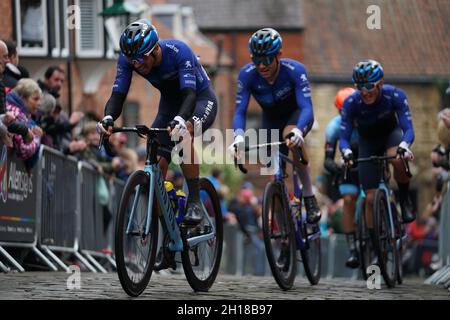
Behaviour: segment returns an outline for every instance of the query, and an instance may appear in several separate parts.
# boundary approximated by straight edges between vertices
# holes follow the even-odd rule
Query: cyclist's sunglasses
[[[129,62],[134,65],[135,64],[139,64],[143,62],[144,60],[144,56],[148,56],[147,57],[151,55],[153,56],[153,54],[152,54],[156,46],[156,45],[141,57],[128,58]]]
[[[260,64],[261,63],[263,63],[263,65],[267,66],[270,64],[271,64],[275,57],[275,55],[272,55],[268,56],[252,56],[252,60],[253,62],[256,66]]]
[[[358,91],[362,91],[363,90],[368,92],[372,92],[376,87],[378,85],[379,81],[376,82],[360,83],[355,84],[355,88],[356,87]]]

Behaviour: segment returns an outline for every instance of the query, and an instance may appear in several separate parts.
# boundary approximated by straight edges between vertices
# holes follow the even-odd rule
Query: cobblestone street
[[[219,275],[209,293],[194,293],[188,284],[183,274],[159,274],[153,273],[148,289],[137,299],[201,300],[248,299],[269,300],[280,299],[284,300],[327,299],[384,299],[388,300],[407,299],[443,299],[450,300],[450,293],[441,286],[423,284],[423,279],[415,278],[406,278],[404,284],[388,290],[383,284],[381,290],[368,290],[365,281],[342,279],[322,279],[317,286],[310,286],[306,279],[298,277],[293,289],[285,292],[280,290],[272,277],[261,277],[249,276],[241,277],[226,275]],[[0,274],[0,299],[128,299],[121,286],[116,273],[103,274],[81,273],[80,289],[67,289],[67,280],[70,275],[62,272],[55,273],[45,272],[27,272],[23,273]]]

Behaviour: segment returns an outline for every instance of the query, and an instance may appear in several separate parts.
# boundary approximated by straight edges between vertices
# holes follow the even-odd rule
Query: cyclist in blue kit
[[[353,82],[358,90],[345,100],[342,110],[342,118],[340,138],[340,149],[346,162],[351,163],[354,156],[350,146],[350,141],[353,130],[357,129],[359,136],[359,157],[365,158],[375,156],[403,154],[408,161],[413,161],[413,156],[410,147],[414,140],[414,132],[411,115],[406,95],[402,90],[391,85],[384,84],[383,77],[383,68],[377,61],[367,60],[358,63],[353,69]],[[367,195],[366,210],[366,216],[369,230],[373,237],[372,222],[372,209],[374,192],[378,187],[380,179],[377,165],[371,161],[358,164],[360,182]],[[399,199],[403,223],[412,222],[415,218],[408,190],[410,179],[406,174],[402,161],[398,157],[390,162],[394,168],[394,178],[397,182],[399,190]]]
[[[279,150],[285,154],[289,153],[287,146],[293,151],[294,157],[298,159],[299,151],[298,147],[302,147],[302,152],[306,153],[304,142],[305,137],[313,125],[314,119],[310,88],[305,67],[300,62],[290,59],[281,59],[282,38],[277,31],[271,28],[264,28],[254,32],[249,41],[249,46],[252,62],[244,66],[239,73],[237,88],[236,106],[233,123],[234,135],[234,143],[228,148],[235,159],[239,156],[234,147],[244,144],[244,134],[246,123],[246,116],[250,95],[254,97],[262,109],[262,123],[264,129],[278,129],[280,133],[279,140],[286,140],[287,147],[283,145]],[[312,188],[310,166],[299,163],[300,169],[299,175],[303,188],[303,195],[309,223],[315,223],[320,220],[321,214]],[[288,134],[292,134],[289,140],[285,138]]]
[[[342,222],[349,250],[349,256],[346,262],[346,266],[350,268],[357,268],[359,264],[358,252],[356,246],[355,217],[356,198],[359,192],[359,182],[357,168],[353,167],[349,170],[345,181],[344,173],[342,169],[334,160],[339,140],[341,128],[341,112],[344,101],[354,93],[355,89],[347,87],[338,91],[335,97],[335,106],[340,113],[330,121],[326,127],[325,152],[325,156],[324,165],[325,169],[337,179],[339,183],[339,192],[344,201]],[[356,130],[352,132],[351,141],[351,150],[356,158],[358,154],[358,135]]]
[[[105,117],[98,124],[99,131],[109,136],[115,120],[120,116],[131,83],[133,71],[144,78],[160,91],[161,95],[158,112],[152,127],[168,127],[168,132],[159,133],[159,141],[164,144],[174,146],[179,137],[189,140],[201,128],[201,134],[213,124],[217,111],[217,99],[210,85],[210,80],[199,62],[197,57],[188,45],[178,40],[159,40],[157,29],[144,18],[128,25],[122,34],[120,40],[121,53],[117,63],[117,75],[112,89],[112,93],[105,107]],[[182,163],[181,167],[186,180],[189,192],[187,203],[187,210],[183,222],[186,226],[194,226],[201,222],[203,215],[199,192],[199,166],[194,159],[195,153],[191,139],[191,158],[189,163]],[[158,155],[160,159],[159,163],[165,176],[171,157],[171,153],[159,150]]]

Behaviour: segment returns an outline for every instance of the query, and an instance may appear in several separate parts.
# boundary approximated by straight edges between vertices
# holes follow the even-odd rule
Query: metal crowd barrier
[[[241,276],[245,274],[249,274],[249,271],[254,270],[254,265],[255,261],[247,258],[249,256],[253,256],[253,251],[248,244],[244,243],[244,236],[238,225],[224,224],[224,246],[221,269],[223,273]],[[333,234],[328,237],[321,238],[321,254],[322,258],[321,273],[323,278],[337,278],[335,277],[348,278],[354,280],[362,278],[359,269],[350,269],[345,266],[345,262],[348,255],[348,248],[346,242],[345,235],[341,234]],[[302,263],[299,261],[297,268],[299,276],[304,276],[304,269]],[[266,258],[265,275],[271,275],[271,271]]]
[[[14,150],[8,148],[0,143],[0,256],[5,259],[0,265],[2,271],[7,272],[14,268],[20,272],[25,271],[20,262],[15,259],[4,247],[31,249],[31,252],[36,255],[52,270],[56,271],[57,267],[38,249],[38,232],[40,225],[40,216],[36,209],[40,200],[40,190],[39,186],[41,177],[40,174],[39,165],[35,166],[29,173],[22,159],[17,158],[14,154]]]
[[[77,160],[45,146],[41,146],[39,160],[29,176],[26,172],[22,159],[18,159],[7,148],[0,145],[0,257],[7,259],[0,262],[0,271],[9,272],[11,266],[21,272],[25,271],[20,262],[13,258],[3,247],[14,247],[31,249],[50,270],[56,271],[60,269],[69,272],[68,262],[73,256],[92,272],[108,272],[98,259],[103,259],[115,268],[113,253],[115,217],[124,183],[115,179],[107,181],[109,200],[105,207],[109,209],[109,225],[104,225],[104,210],[97,198],[97,185],[101,175],[89,164]]]
[[[108,250],[107,236],[104,224],[103,209],[98,200],[97,190],[100,177],[99,173],[89,164],[84,162],[78,162],[79,174],[79,186],[81,217],[81,227],[80,250],[96,268],[103,273],[107,273],[107,271],[94,257],[106,259],[111,262],[111,254]]]
[[[40,162],[39,163],[41,195],[38,204],[38,210],[40,210],[40,222],[39,247],[54,261],[65,271],[69,271],[67,265],[53,252],[65,252],[79,255],[78,250],[78,243],[79,233],[77,229],[78,224],[77,220],[78,216],[77,205],[77,179],[78,173],[77,160],[72,157],[67,157],[55,150],[44,146],[41,150]]]
[[[429,277],[429,278],[425,280],[425,283],[430,284],[434,284],[443,285],[450,290],[450,181],[447,184],[447,190],[443,198],[440,214],[439,241],[439,254],[440,260],[443,266]]]

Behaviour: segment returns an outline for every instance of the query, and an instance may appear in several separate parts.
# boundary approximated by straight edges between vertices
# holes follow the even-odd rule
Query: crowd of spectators
[[[45,72],[43,79],[33,80],[27,70],[19,64],[19,57],[16,44],[11,41],[0,41],[0,138],[2,143],[14,149],[15,155],[24,160],[26,167],[30,170],[36,165],[41,144],[57,150],[66,155],[70,155],[90,163],[98,172],[108,177],[115,177],[125,181],[128,177],[138,166],[138,153],[126,147],[128,137],[124,134],[113,135],[110,139],[113,153],[112,157],[99,149],[100,137],[96,130],[97,116],[74,110],[69,116],[64,110],[59,100],[65,79],[65,72],[60,66],[49,66]]]

